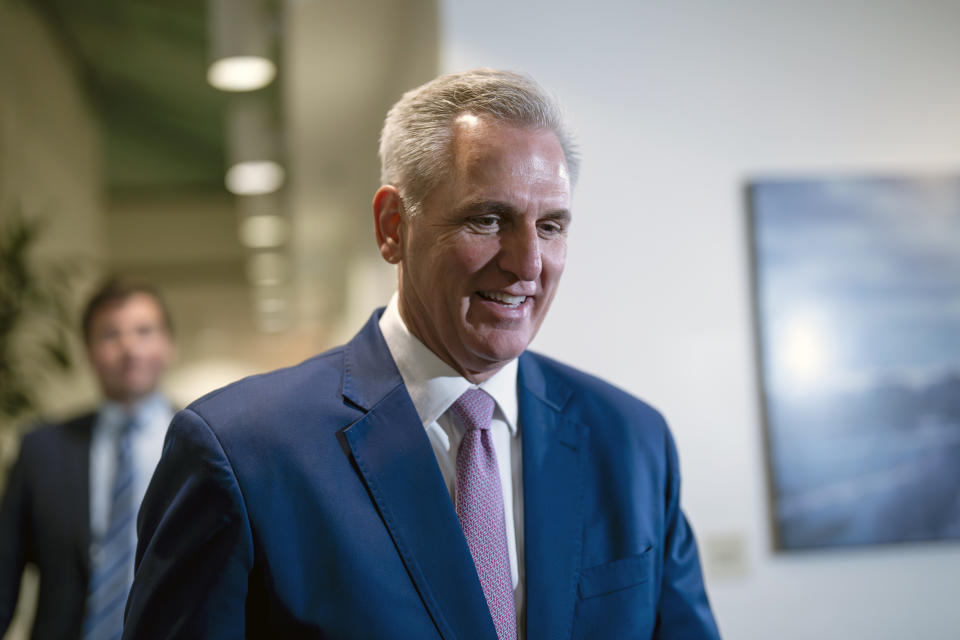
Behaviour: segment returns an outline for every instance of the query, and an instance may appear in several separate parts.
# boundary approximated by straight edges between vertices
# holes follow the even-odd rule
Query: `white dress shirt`
[[[492,396],[496,403],[491,426],[491,433],[498,464],[503,498],[508,549],[517,615],[518,630],[523,629],[523,523],[521,442],[518,433],[517,360],[511,361],[489,379],[477,386],[469,382],[431,351],[408,330],[399,313],[398,297],[395,292],[379,322],[379,326],[430,441],[450,496],[454,499],[456,483],[456,457],[464,431],[447,411],[459,397],[471,387],[479,387]]]
[[[109,513],[111,506],[113,482],[116,468],[117,442],[121,430],[132,415],[127,408],[115,402],[105,402],[100,409],[92,431],[90,453],[89,489],[91,540],[95,542],[105,533],[109,525]],[[162,452],[163,442],[170,422],[173,416],[173,410],[168,400],[161,393],[154,393],[133,408],[138,423],[132,435],[132,445],[135,467],[133,490],[136,504],[140,504]]]

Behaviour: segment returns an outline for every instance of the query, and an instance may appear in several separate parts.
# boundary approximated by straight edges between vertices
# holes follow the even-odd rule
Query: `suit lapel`
[[[528,640],[570,638],[573,619],[583,526],[583,480],[587,427],[564,416],[562,410],[571,393],[559,380],[548,380],[532,355],[520,357],[518,381],[519,420],[522,438],[525,557],[526,627]]]
[[[345,429],[343,433],[356,465],[413,581],[441,636],[449,640],[468,638],[497,638],[472,559],[429,440],[377,326],[378,312],[355,339],[346,347],[343,386],[344,396],[367,413],[362,418]]]

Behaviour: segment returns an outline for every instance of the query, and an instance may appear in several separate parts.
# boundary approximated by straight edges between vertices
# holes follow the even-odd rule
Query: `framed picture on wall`
[[[776,543],[780,550],[960,538],[960,177],[866,177],[754,181],[748,188],[759,365]]]

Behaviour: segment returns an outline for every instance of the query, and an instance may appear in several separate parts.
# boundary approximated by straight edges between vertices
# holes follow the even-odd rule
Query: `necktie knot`
[[[478,429],[483,430],[489,430],[496,402],[488,393],[478,388],[471,388],[461,395],[452,406],[453,413],[463,425],[466,430]]]
[[[125,415],[119,429],[118,434],[120,438],[128,437],[137,431],[139,427],[139,422],[136,415]]]

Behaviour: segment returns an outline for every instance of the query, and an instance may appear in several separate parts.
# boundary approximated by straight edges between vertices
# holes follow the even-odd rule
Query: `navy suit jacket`
[[[27,562],[36,565],[41,579],[32,636],[35,640],[80,638],[89,574],[90,519],[89,514],[89,455],[91,434],[96,414],[90,413],[60,424],[37,428],[23,438],[18,459],[10,473],[0,510],[0,637],[4,633],[12,618],[18,597],[22,573]]]
[[[174,417],[163,454],[140,512],[136,579],[128,602],[124,638],[392,638],[497,639],[465,538],[427,436],[381,334],[376,313],[352,342],[293,367],[246,379],[202,398]],[[527,637],[531,639],[592,638],[719,638],[703,587],[695,541],[678,503],[679,480],[674,446],[662,416],[642,402],[595,378],[531,352],[520,357],[518,376],[519,425],[522,436]]]

